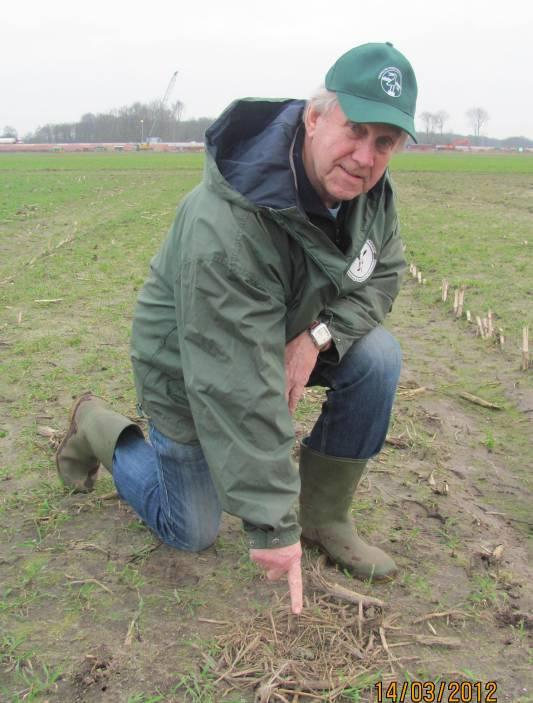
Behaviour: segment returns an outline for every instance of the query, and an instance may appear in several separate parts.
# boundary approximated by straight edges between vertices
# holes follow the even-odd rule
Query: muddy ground
[[[497,682],[496,701],[533,701],[531,522],[531,492],[533,396],[524,375],[504,353],[484,344],[440,307],[428,308],[417,299],[416,285],[408,280],[389,324],[403,345],[405,364],[389,442],[357,493],[354,514],[362,534],[391,552],[401,568],[397,579],[389,584],[358,583],[327,565],[322,572],[328,580],[386,601],[384,616],[398,616],[388,641],[400,643],[374,669],[382,681],[482,681],[480,700],[487,700],[486,682]],[[103,477],[96,495],[67,495],[56,487],[49,438],[35,435],[35,451],[44,455],[42,473],[21,479],[4,474],[1,486],[7,507],[0,518],[5,538],[0,546],[1,620],[0,698],[4,701],[37,700],[69,703],[175,701],[254,701],[255,685],[251,682],[232,692],[212,669],[220,656],[219,637],[238,638],[240,627],[287,599],[285,584],[268,584],[248,561],[239,521],[227,516],[215,546],[198,555],[180,553],[158,543],[114,493],[110,479]],[[70,396],[43,403],[41,425],[64,426]],[[497,387],[504,398],[502,410],[483,408],[460,397],[462,390],[482,396]],[[318,393],[310,390],[297,430],[301,436],[317,412]],[[359,689],[353,685],[341,700],[378,700],[373,684]],[[286,693],[262,700],[328,701],[328,695],[309,697]],[[315,591],[308,572],[317,555],[306,561],[306,596],[311,600]],[[434,640],[415,644],[411,635],[450,639],[451,647]],[[358,606],[347,606],[337,624],[341,630],[350,611]],[[17,420],[5,413],[5,424],[15,430]]]

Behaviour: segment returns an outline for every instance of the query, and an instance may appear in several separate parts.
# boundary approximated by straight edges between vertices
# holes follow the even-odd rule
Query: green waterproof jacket
[[[181,202],[174,222],[158,254],[152,259],[150,274],[137,300],[132,333],[132,360],[140,409],[163,434],[181,443],[200,442],[224,510],[242,518],[251,546],[262,548],[294,544],[301,534],[294,507],[299,493],[299,474],[290,456],[294,441],[293,425],[285,397],[284,345],[318,319],[326,321],[334,337],[334,349],[327,352],[327,360],[336,364],[354,342],[384,320],[398,292],[404,261],[392,186],[387,172],[375,188],[351,201],[345,223],[348,244],[343,253],[323,231],[313,225],[299,206],[290,154],[304,105],[302,101],[249,100],[235,102],[207,131],[204,180]]]

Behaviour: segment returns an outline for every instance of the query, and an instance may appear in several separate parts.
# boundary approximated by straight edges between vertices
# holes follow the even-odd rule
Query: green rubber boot
[[[318,546],[331,560],[357,577],[362,579],[383,580],[392,577],[397,570],[395,562],[383,551],[367,544],[358,536],[350,515],[350,511],[354,492],[365,470],[367,460],[355,460],[328,456],[310,449],[302,443],[300,457],[301,490],[300,495],[300,524],[302,528],[302,541],[310,545]]]
[[[59,476],[64,485],[76,492],[90,492],[94,487],[95,479],[100,463],[111,472],[114,450],[119,437],[124,430],[129,427],[136,429],[141,437],[143,436],[141,428],[129,419],[115,412],[101,399],[88,392],[77,398],[70,412],[68,430],[56,453],[56,460]]]

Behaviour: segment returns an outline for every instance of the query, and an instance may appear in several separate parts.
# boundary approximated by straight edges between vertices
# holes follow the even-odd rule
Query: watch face
[[[325,323],[321,323],[315,327],[310,331],[318,347],[321,347],[327,344],[331,339],[331,334],[328,328]]]

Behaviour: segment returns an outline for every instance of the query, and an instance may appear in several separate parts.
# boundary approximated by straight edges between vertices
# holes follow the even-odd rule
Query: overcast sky
[[[6,124],[16,128],[20,136],[46,123],[77,121],[86,112],[102,112],[138,101],[161,99],[174,71],[180,71],[171,98],[185,103],[184,118],[217,115],[232,99],[245,96],[306,97],[322,82],[330,65],[347,49],[366,42],[390,41],[409,58],[417,74],[419,89],[417,114],[444,110],[451,115],[444,129],[464,133],[473,132],[464,114],[470,107],[483,107],[491,117],[483,132],[497,138],[522,135],[533,139],[533,1],[508,0],[491,8],[486,0],[449,0],[439,3],[417,0],[389,2],[382,0],[263,0],[142,0],[92,0],[88,3],[59,0],[19,0],[4,7],[0,17],[0,132]]]

